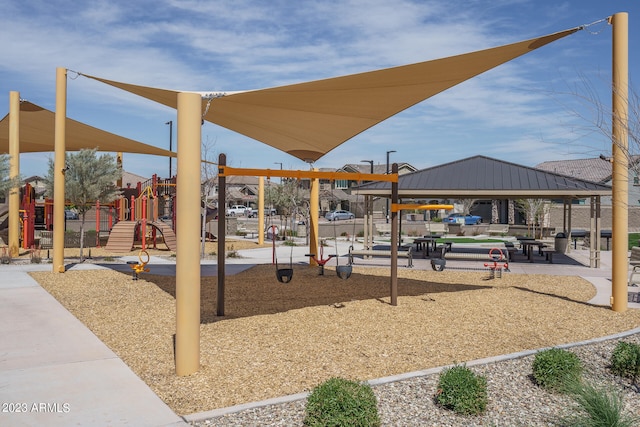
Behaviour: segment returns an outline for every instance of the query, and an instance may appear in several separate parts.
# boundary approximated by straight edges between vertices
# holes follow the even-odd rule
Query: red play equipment
[[[489,268],[490,272],[490,277],[493,278],[497,277],[501,279],[503,268],[505,271],[509,271],[508,261],[503,264],[497,264],[501,262],[506,259],[503,251],[499,248],[492,248],[489,252],[489,256],[492,260],[492,262],[484,263],[484,266]]]
[[[161,180],[154,174],[152,178],[144,182],[138,182],[135,188],[128,187],[123,189],[124,196],[114,202],[116,213],[115,217],[117,221],[110,229],[109,238],[105,249],[110,252],[130,252],[133,247],[134,241],[139,241],[144,251],[149,243],[153,249],[157,247],[158,230],[167,247],[172,251],[176,250],[176,238],[173,229],[175,222],[175,178]],[[166,203],[170,203],[171,208],[170,225],[159,219],[159,207],[161,199]],[[97,228],[100,220],[96,218]]]
[[[324,240],[320,243],[319,248],[319,258],[316,257],[316,254],[306,254],[305,256],[309,257],[315,261],[318,265],[320,267],[319,270],[319,275],[324,275],[324,265],[333,258],[337,256],[336,254],[331,254],[326,258],[323,257],[323,248],[325,244]]]

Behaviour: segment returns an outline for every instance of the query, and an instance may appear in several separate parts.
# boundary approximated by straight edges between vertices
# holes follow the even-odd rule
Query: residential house
[[[604,155],[600,157],[568,160],[548,161],[539,164],[535,168],[606,185],[612,185],[612,160]],[[629,230],[640,230],[640,155],[634,155],[629,157],[628,190]],[[573,213],[574,217],[573,222],[575,228],[589,228],[588,215],[590,199],[578,199],[574,201]],[[601,197],[602,213],[602,227],[609,230],[612,226],[612,220],[611,197]],[[551,221],[555,223],[562,220],[558,218],[560,209],[555,203],[551,210]]]

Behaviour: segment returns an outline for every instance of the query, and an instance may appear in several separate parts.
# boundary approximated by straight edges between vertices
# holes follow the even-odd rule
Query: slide
[[[155,221],[146,223],[154,227],[159,230],[163,237],[164,242],[168,248],[172,251],[176,251],[177,247],[176,236],[171,227],[167,224],[161,221]]]

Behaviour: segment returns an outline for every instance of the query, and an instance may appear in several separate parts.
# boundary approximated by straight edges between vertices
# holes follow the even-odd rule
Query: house
[[[538,164],[535,168],[604,185],[612,185],[612,159],[603,156],[595,158],[549,161]],[[629,213],[629,221],[628,226],[630,230],[640,230],[640,155],[631,155],[629,159],[628,205]],[[588,197],[574,200],[573,218],[575,228],[589,228],[589,219],[590,201]],[[609,230],[612,226],[612,209],[610,196],[602,196],[601,201],[602,228]],[[561,203],[554,203],[550,212],[552,224],[561,221]]]
[[[538,164],[535,168],[589,181],[601,184],[612,185],[612,163],[611,159],[604,156],[594,158],[576,159],[570,160],[548,161]],[[640,155],[632,155],[629,160],[629,206],[640,206]],[[611,197],[603,197],[601,201],[602,205],[611,205]],[[588,204],[588,200],[582,200],[580,204]]]

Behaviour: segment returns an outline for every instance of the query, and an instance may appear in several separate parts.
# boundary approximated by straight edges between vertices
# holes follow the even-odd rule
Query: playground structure
[[[169,250],[176,251],[176,238],[173,230],[175,225],[175,178],[161,180],[156,175],[144,182],[138,182],[135,188],[123,188],[123,197],[109,204],[101,204],[99,200],[94,203],[96,239],[95,246],[101,248],[101,236],[108,232],[108,239],[105,249],[110,252],[119,253],[130,252],[136,241],[140,242],[143,251],[148,247],[157,248],[160,236]],[[37,200],[33,186],[27,183],[20,190],[20,208],[19,212],[20,226],[20,247],[27,250],[51,248],[51,236],[54,224],[52,199]],[[207,208],[207,221],[217,214],[217,209]],[[160,220],[160,207],[164,208],[166,222]]]
[[[161,180],[154,174],[151,179],[144,182],[138,182],[135,189],[128,188],[123,190],[124,196],[114,202],[117,222],[109,230],[109,237],[105,248],[108,252],[119,253],[131,252],[136,241],[140,242],[142,252],[149,247],[156,249],[160,235],[169,250],[176,251],[177,247],[176,238],[174,231],[176,194],[175,189],[175,178]],[[160,220],[159,210],[161,203],[165,209],[165,212],[170,212],[171,225]],[[96,222],[98,228],[99,221],[97,217]],[[101,229],[97,228],[98,235]]]

